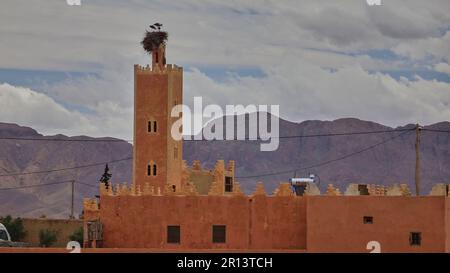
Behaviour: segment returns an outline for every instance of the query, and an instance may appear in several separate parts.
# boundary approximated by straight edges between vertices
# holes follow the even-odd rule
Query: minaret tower
[[[133,163],[133,183],[137,186],[141,186],[141,191],[147,182],[157,191],[158,186],[163,191],[167,188],[174,190],[180,189],[182,168],[182,140],[173,140],[171,133],[172,124],[180,117],[171,117],[171,111],[174,106],[182,103],[182,94],[183,72],[182,68],[175,65],[166,64],[166,53],[165,40],[151,47],[152,66],[143,67],[138,65],[134,65],[134,130]],[[146,39],[150,39],[153,44],[152,35],[159,37],[161,30],[148,32],[143,42],[144,47],[148,52],[148,43],[146,49]]]

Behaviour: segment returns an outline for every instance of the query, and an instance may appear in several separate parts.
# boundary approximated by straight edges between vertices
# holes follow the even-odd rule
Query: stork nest
[[[164,31],[146,31],[145,37],[144,38],[141,42],[142,45],[144,49],[145,50],[149,53],[150,53],[161,45],[165,45],[168,38],[168,33]]]

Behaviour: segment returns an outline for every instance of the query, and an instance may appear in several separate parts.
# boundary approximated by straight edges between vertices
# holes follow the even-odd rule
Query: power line
[[[15,173],[1,174],[0,177],[14,176],[29,175],[35,174],[48,173],[62,171],[91,167],[96,166],[124,161],[131,160],[132,158],[133,157],[128,157],[126,158],[104,162],[100,162],[91,164],[77,166],[64,168],[47,170],[30,172],[19,173]]]
[[[54,172],[70,170],[84,168],[96,166],[124,161],[133,159],[131,157],[115,160],[90,164],[71,167],[38,171],[20,173],[16,173],[0,174],[0,177],[15,176],[28,175]],[[300,135],[286,136],[281,136],[278,138],[287,138],[318,137],[341,136],[355,135],[376,134],[382,133],[403,132],[407,132],[415,129],[394,129],[392,130],[366,131],[362,132],[337,133],[321,134]],[[265,175],[251,176],[254,177],[267,176]],[[26,139],[22,138],[21,140],[32,140],[30,139]],[[282,173],[286,173],[291,171],[281,172]],[[239,178],[248,178],[246,177],[236,177]],[[204,139],[199,141],[205,141]],[[198,141],[196,140],[190,140],[193,141]],[[61,141],[66,141],[65,139]],[[73,141],[79,141],[75,140]],[[1,139],[5,138],[0,138]],[[80,141],[84,140],[79,140]]]
[[[408,129],[408,131],[403,132],[397,135],[377,143],[367,147],[363,149],[343,156],[330,160],[322,162],[317,164],[311,165],[307,167],[287,170],[285,171],[275,172],[262,174],[245,176],[238,176],[235,178],[251,178],[262,177],[271,176],[289,173],[295,172],[323,166],[332,163],[339,161],[364,152],[372,149],[378,146],[382,145],[399,137],[405,134],[414,130],[416,129],[414,128],[412,129]]]
[[[8,190],[23,189],[28,188],[41,187],[45,186],[61,184],[72,183],[78,184],[95,188],[98,188],[98,185],[93,185],[85,183],[72,180],[65,180],[67,181],[52,182],[40,184],[28,185],[13,187],[4,188],[0,188],[0,192],[2,190]]]
[[[21,186],[5,188],[0,188],[0,190],[8,190],[21,189],[30,188],[46,186],[52,185],[61,184],[72,182],[72,180],[69,180],[65,181],[53,182],[40,184],[30,185]]]
[[[293,135],[287,136],[270,136],[270,138],[281,139],[300,138],[323,137],[346,136],[356,135],[379,134],[384,133],[401,132],[413,130],[410,128],[406,129],[396,129],[386,130],[368,131],[354,132],[338,133],[316,134]],[[244,139],[230,139],[232,140],[225,139],[221,140],[215,139],[211,140],[201,139],[184,139],[182,140],[188,142],[197,141],[257,141],[255,140],[262,141],[266,141],[260,138],[254,139],[250,139],[246,138]]]
[[[295,138],[324,137],[341,136],[357,135],[374,134],[388,133],[406,131],[411,129],[392,129],[390,130],[366,131],[357,132],[339,133],[315,134],[298,135],[284,136],[269,136],[272,138],[284,139]],[[0,137],[0,140],[7,140],[30,141],[46,141],[69,142],[132,142],[133,140],[107,139],[62,139],[40,138],[31,138],[9,137]],[[203,139],[184,139],[182,140],[188,142],[197,141],[239,141],[243,140],[248,141],[263,140],[259,138],[255,139],[249,139],[233,139],[229,140],[227,139],[219,140],[215,139],[211,140]],[[194,135],[190,137],[195,137]]]

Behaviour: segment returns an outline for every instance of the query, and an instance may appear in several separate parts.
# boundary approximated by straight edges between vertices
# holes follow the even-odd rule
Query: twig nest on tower
[[[142,45],[144,49],[145,50],[149,53],[151,53],[154,49],[158,48],[162,45],[165,45],[168,38],[168,33],[164,31],[158,31],[160,30],[156,31],[146,31],[144,38],[141,42]]]

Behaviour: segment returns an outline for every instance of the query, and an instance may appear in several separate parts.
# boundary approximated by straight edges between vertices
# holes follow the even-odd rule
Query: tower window
[[[147,166],[147,176],[151,176],[151,170],[152,166],[150,162]]]
[[[157,167],[155,163],[153,166],[153,175],[156,176],[157,174]]]
[[[233,190],[233,182],[232,177],[226,176],[225,179],[225,192],[232,192]]]
[[[373,224],[373,217],[371,216],[364,216],[363,219],[363,223],[366,224]]]
[[[213,225],[212,230],[212,239],[213,243],[225,243],[226,241],[226,226],[224,225]]]
[[[159,55],[158,57],[158,53],[159,52],[155,51],[155,62],[158,63],[159,63],[159,58],[158,60]]]
[[[148,121],[147,127],[147,131],[150,132],[152,132],[152,122],[150,121]]]
[[[157,132],[157,123],[155,120],[153,123],[153,131],[156,132]]]
[[[171,243],[178,244],[180,243],[180,226],[178,225],[176,225],[171,226],[167,226],[167,243]]]
[[[409,237],[410,243],[410,245],[413,246],[420,246],[421,244],[421,232],[411,232],[410,235],[410,239]]]

